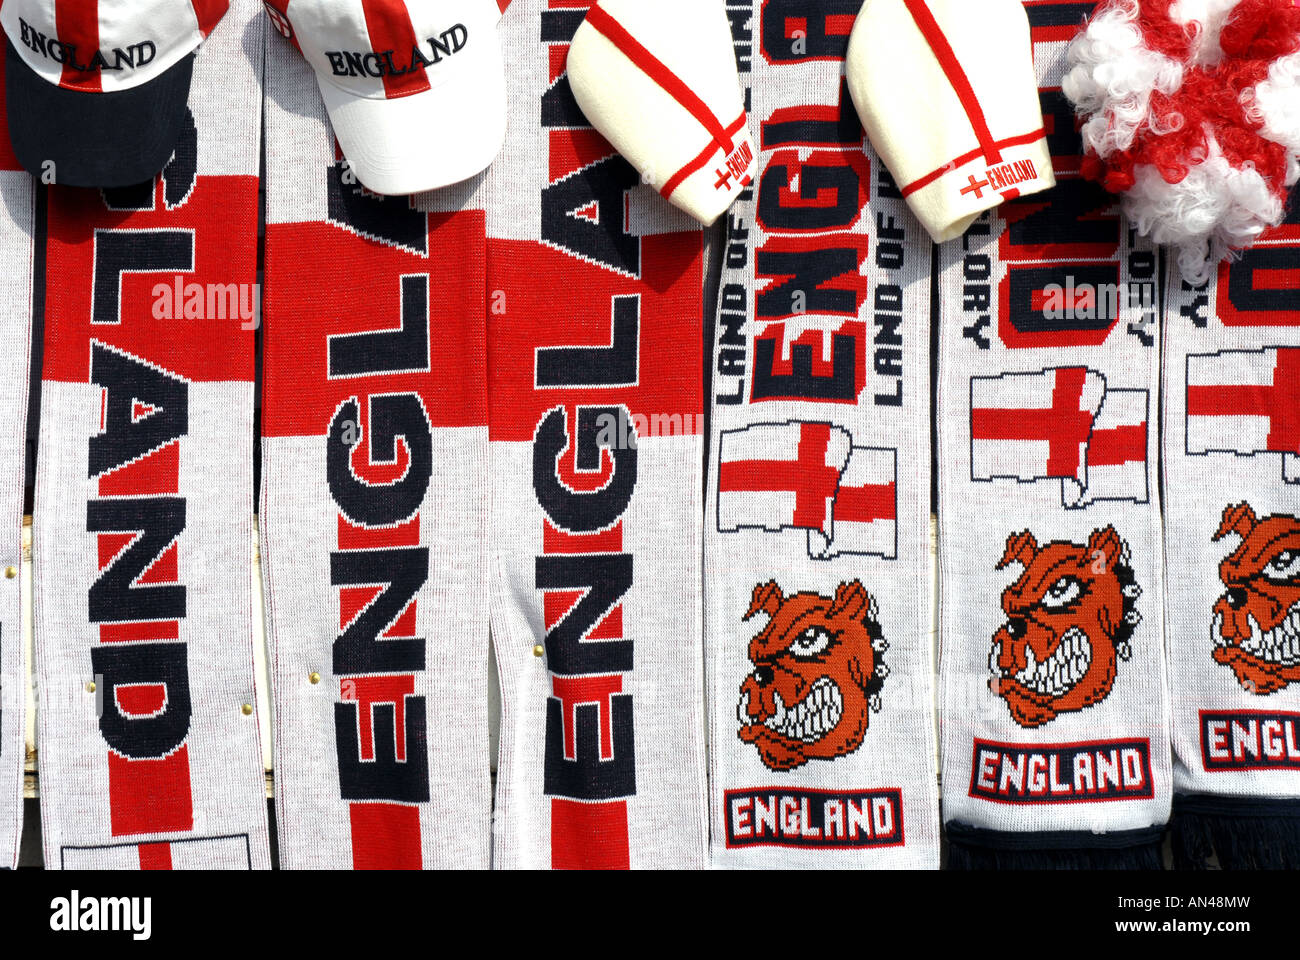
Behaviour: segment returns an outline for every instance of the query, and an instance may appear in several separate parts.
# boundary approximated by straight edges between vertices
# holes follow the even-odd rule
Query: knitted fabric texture
[[[693,868],[706,863],[699,525],[701,478],[702,231],[688,216],[667,203],[588,123],[576,106],[563,68],[570,40],[586,15],[586,5],[566,0],[514,0],[502,20],[506,58],[512,69],[507,144],[488,174],[488,296],[493,565],[492,630],[503,698],[494,831],[494,865],[504,868]]]
[[[276,742],[275,761],[280,860],[285,868],[485,868],[489,861],[491,808],[488,733],[488,476],[483,213],[468,187],[448,188],[415,198],[378,196],[363,188],[338,150],[312,70],[289,42],[273,32],[269,43],[267,91],[267,251],[262,526]]]
[[[46,868],[269,868],[270,861],[252,651],[252,514],[254,346],[262,24],[256,0],[238,0],[198,54],[190,100],[192,119],[165,171],[148,185],[104,192],[51,186],[45,253],[46,330],[36,508],[34,624],[38,664],[41,809]]]
[[[870,141],[895,178],[914,213],[937,243],[959,237],[980,213],[1013,198],[1051,189],[1054,182],[1033,72],[1026,12],[1017,0],[867,0],[855,23],[848,50],[848,84]]]
[[[1011,202],[973,225],[960,242],[941,248],[938,424],[943,805],[955,866],[1157,866],[1156,840],[1169,812],[1171,779],[1162,629],[1162,543],[1157,489],[1158,272],[1156,255],[1116,213],[1112,198],[1080,176],[1081,160],[1069,105],[1058,91],[1065,66],[1063,38],[1075,30],[1079,3],[1042,3],[1027,7],[1057,186],[1050,194]]]
[[[1164,396],[1169,671],[1173,708],[1175,810],[1174,849],[1177,867],[1204,867],[1215,857],[1224,868],[1300,868],[1300,419],[1300,211],[1294,200],[1286,220],[1233,263],[1221,265],[1211,283],[1195,288],[1171,275],[1167,315]]]
[[[843,78],[848,30],[859,4],[842,0],[741,2],[726,5],[760,150],[754,186],[730,212],[712,369],[713,397],[705,535],[706,644],[709,675],[712,859],[718,866],[938,868],[939,845],[933,738],[928,501],[930,243],[865,137]]]
[[[701,4],[694,0],[658,0],[652,5],[636,0],[606,0],[595,6],[576,34],[565,65],[574,97],[584,115],[664,197],[706,225],[715,222],[751,181],[754,152],[731,45],[729,25],[721,2]]]
[[[7,346],[0,358],[0,393],[11,418],[9,428],[0,438],[0,567],[6,573],[0,580],[0,868],[17,866],[21,828],[25,737],[25,705],[28,677],[21,617],[21,592],[22,528],[26,415],[28,400],[34,222],[36,185],[34,179],[22,170],[9,145],[3,103],[0,103],[0,340]],[[0,49],[0,72],[4,69],[4,52]]]
[[[1195,285],[1207,283],[1218,262],[1256,241],[1263,231],[1282,222],[1288,188],[1300,180],[1300,8],[1285,0],[1111,0],[1101,6],[1069,50],[1070,68],[1061,85],[1084,119],[1085,176],[1124,196],[1124,210],[1143,235],[1176,247],[1182,278]]]

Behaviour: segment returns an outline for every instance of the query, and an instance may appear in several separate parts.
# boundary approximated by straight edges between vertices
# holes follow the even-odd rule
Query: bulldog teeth
[[[1034,691],[1046,695],[1057,697],[1064,695],[1080,681],[1090,668],[1092,655],[1091,645],[1086,635],[1077,628],[1070,628],[1046,660],[1038,662],[1032,650],[1026,645],[1026,666],[1015,674],[1016,681]]]
[[[1240,643],[1240,648],[1245,652],[1259,659],[1285,667],[1300,666],[1300,604],[1296,604],[1278,626],[1266,632],[1262,631],[1254,615],[1248,614],[1248,620],[1251,630],[1251,635]],[[1221,614],[1218,621],[1222,620]]]
[[[828,677],[821,677],[802,700],[788,707],[782,701],[779,694],[773,694],[777,712],[766,721],[766,725],[775,732],[794,740],[810,743],[818,741],[838,725],[844,711],[843,696],[838,686]]]

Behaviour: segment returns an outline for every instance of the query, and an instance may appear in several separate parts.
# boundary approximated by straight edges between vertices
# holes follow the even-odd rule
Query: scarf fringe
[[[1181,796],[1175,799],[1171,831],[1174,867],[1179,870],[1208,870],[1216,866],[1225,870],[1300,870],[1300,801],[1225,797]]]
[[[946,829],[949,843],[947,869],[958,871],[994,870],[1162,870],[1161,829],[1157,828],[1102,835],[1080,832],[1009,833],[980,829],[957,823],[948,823]]]

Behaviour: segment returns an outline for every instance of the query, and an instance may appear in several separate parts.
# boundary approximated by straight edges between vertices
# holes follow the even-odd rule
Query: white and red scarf
[[[38,659],[40,779],[45,863],[48,868],[267,868],[271,864],[253,669],[252,460],[261,40],[258,3],[241,0],[198,54],[190,100],[192,117],[166,170],[150,184],[106,192],[51,186],[44,242],[46,330],[36,503],[34,617]]]
[[[848,38],[860,4],[851,0],[729,0],[727,7],[759,152],[754,180],[729,215],[712,360],[712,416],[705,525],[705,584],[710,743],[711,862],[722,867],[803,867],[938,868],[939,840],[932,715],[931,580],[929,565],[929,333],[931,243],[864,135],[843,77]]]
[[[1158,488],[1159,272],[1157,254],[1119,214],[1117,202],[1081,177],[1080,140],[1060,86],[1067,46],[1092,4],[1049,0],[1027,4],[1045,121],[1058,184],[1050,193],[1011,201],[973,224],[963,238],[941,247],[938,398],[942,781],[945,824],[954,867],[1154,867],[1170,805],[1171,771],[1163,641],[1162,544]]]
[[[1300,868],[1300,208],[1293,194],[1288,219],[1233,262],[1222,264],[1208,284],[1193,288],[1171,269],[1166,320],[1164,391],[1166,552],[1169,672],[1173,707],[1174,787],[1173,851],[1177,868],[1204,867],[1215,859],[1224,868]]]
[[[286,868],[341,869],[485,868],[489,861],[490,788],[488,730],[488,468],[484,214],[470,184],[418,197],[381,197],[362,189],[338,150],[311,68],[286,39],[270,35],[267,80],[267,220],[264,437],[261,515],[270,661],[275,711],[275,764],[279,857]]]
[[[576,106],[563,69],[569,43],[589,6],[572,0],[515,0],[500,26],[511,74],[508,142],[487,177],[487,280],[493,569],[492,632],[501,683],[502,709],[493,864],[503,868],[692,868],[706,863],[699,528],[702,448],[702,230],[658,195],[590,126]]]
[[[0,96],[0,340],[9,346],[0,357],[0,397],[12,415],[7,429],[0,437],[0,513],[4,523],[0,551],[0,868],[17,866],[22,818],[22,788],[25,754],[25,703],[29,680],[21,618],[21,589],[22,529],[26,414],[28,405],[30,339],[33,299],[34,216],[37,187],[34,179],[20,168],[9,144],[2,100]],[[0,72],[4,69],[4,51],[0,49]]]

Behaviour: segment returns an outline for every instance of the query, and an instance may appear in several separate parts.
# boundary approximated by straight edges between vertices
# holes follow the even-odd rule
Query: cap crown
[[[5,0],[0,9],[0,23],[18,55],[33,71],[53,84],[85,92],[111,92],[134,88],[154,80],[197,49],[228,10],[229,0]]]
[[[357,98],[391,100],[423,93],[443,83],[477,44],[496,43],[494,31],[501,12],[494,0],[267,0],[263,0],[275,29],[295,43],[315,70],[321,82],[328,83]]]

